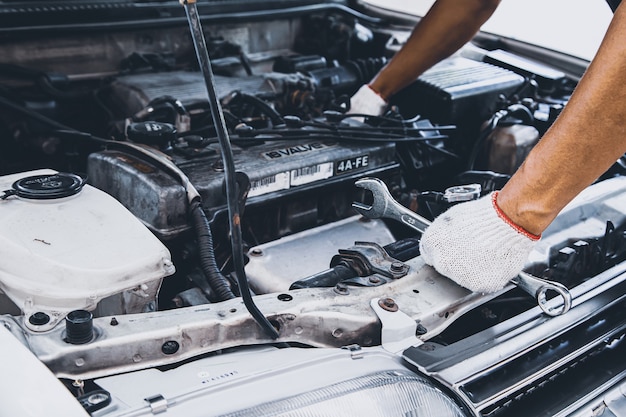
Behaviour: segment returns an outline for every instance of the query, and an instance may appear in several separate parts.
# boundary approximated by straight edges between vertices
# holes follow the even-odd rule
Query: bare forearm
[[[419,75],[436,63],[452,54],[471,39],[490,16],[501,0],[465,0],[461,3],[457,0],[437,0],[426,15],[415,28],[404,46],[370,83],[371,87],[386,100],[415,80]]]
[[[618,8],[597,55],[579,84],[570,101],[561,115],[530,154],[518,171],[499,194],[498,204],[516,223],[532,233],[539,234],[548,226],[564,206],[608,169],[626,150],[626,56],[626,45],[623,41],[626,37],[626,7]]]

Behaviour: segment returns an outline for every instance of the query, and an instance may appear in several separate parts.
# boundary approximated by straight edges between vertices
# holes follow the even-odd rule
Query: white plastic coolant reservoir
[[[68,181],[51,170],[40,170],[0,177],[0,191],[11,190],[0,203],[0,288],[23,312],[27,318],[37,312],[43,312],[51,318],[49,322],[39,326],[28,325],[36,330],[44,330],[54,325],[70,311],[80,309],[92,310],[104,298],[134,288],[158,287],[163,277],[174,273],[169,251],[148,229],[118,202],[107,194],[91,186],[74,183],[71,175]],[[58,185],[61,190],[53,190]]]

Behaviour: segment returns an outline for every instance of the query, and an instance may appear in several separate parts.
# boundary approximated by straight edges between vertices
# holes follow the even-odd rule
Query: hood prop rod
[[[241,295],[245,306],[256,321],[271,338],[276,339],[279,335],[277,331],[254,303],[245,273],[244,262],[240,212],[238,197],[236,176],[232,149],[222,109],[217,96],[212,68],[195,0],[179,0],[185,9],[198,62],[202,72],[208,95],[211,112],[217,133],[222,158],[224,165],[226,192],[234,269]]]

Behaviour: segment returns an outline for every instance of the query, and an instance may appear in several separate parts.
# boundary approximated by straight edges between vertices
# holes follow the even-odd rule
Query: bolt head
[[[387,311],[394,312],[398,311],[398,306],[392,298],[382,298],[378,300],[378,305],[383,309]]]
[[[167,355],[170,355],[175,353],[179,350],[180,346],[178,342],[172,340],[170,341],[166,341],[162,346],[162,352]]]
[[[390,271],[393,272],[402,272],[404,269],[404,264],[401,262],[400,262],[394,261],[396,262],[392,262],[390,266]]]
[[[263,253],[262,249],[258,248],[254,248],[250,251],[250,255],[255,256],[262,256],[263,254]]]

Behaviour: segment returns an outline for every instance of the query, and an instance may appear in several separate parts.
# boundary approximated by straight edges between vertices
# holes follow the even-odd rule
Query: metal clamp
[[[156,414],[161,413],[167,411],[168,405],[168,401],[161,394],[157,394],[150,397],[143,399],[149,404],[152,414]]]
[[[401,352],[412,346],[417,346],[424,343],[416,337],[417,323],[410,317],[400,310],[394,299],[388,298],[383,298],[379,299],[375,298],[370,301],[370,305],[378,317],[381,322],[382,327],[381,332],[381,344],[385,350],[396,354]]]
[[[455,186],[447,188],[444,192],[443,198],[446,202],[451,203],[462,202],[474,200],[479,198],[481,194],[482,189],[480,184],[468,184],[466,185]]]

